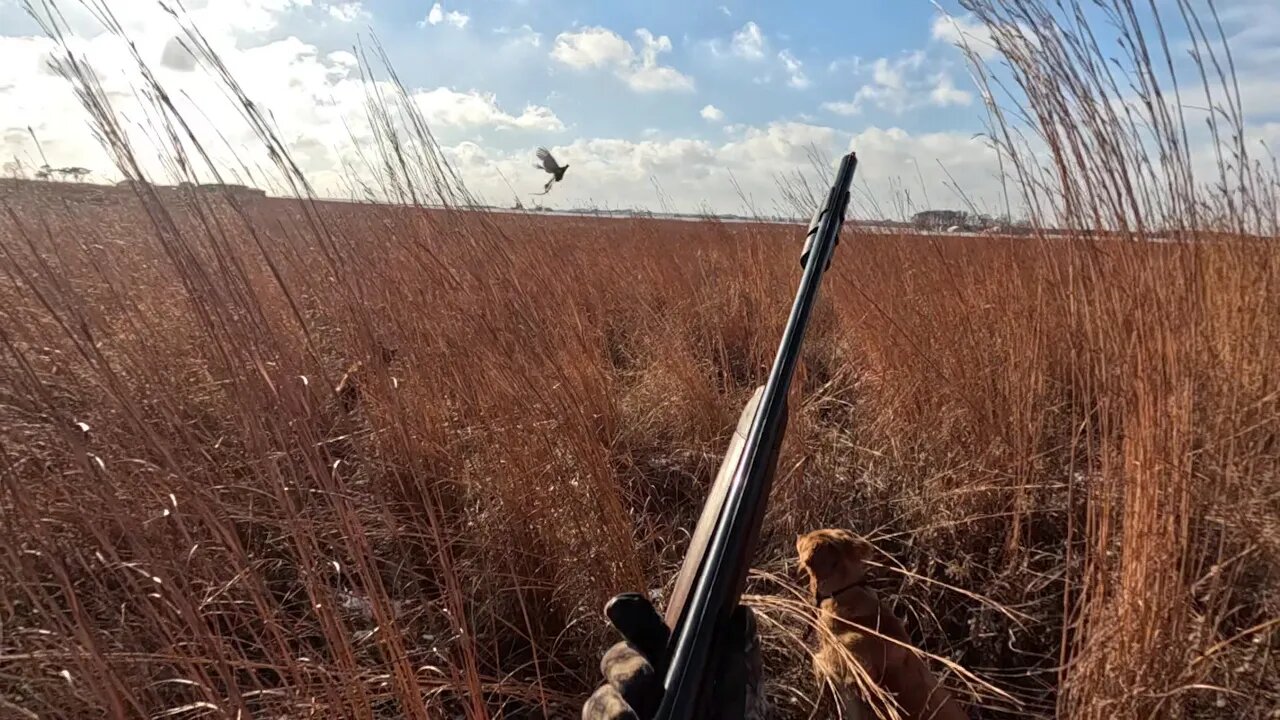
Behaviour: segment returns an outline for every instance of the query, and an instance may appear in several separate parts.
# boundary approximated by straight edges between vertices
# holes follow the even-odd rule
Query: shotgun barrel
[[[857,163],[855,153],[844,156],[824,204],[817,210],[809,226],[800,261],[804,272],[767,383],[756,390],[743,412],[698,523],[664,618],[670,630],[668,649],[658,667],[663,676],[663,697],[655,718],[662,720],[687,720],[712,714],[705,704],[720,637],[740,600],[755,550],[787,421],[787,398],[811,314],[818,298],[821,281],[831,262],[849,202],[850,188]]]

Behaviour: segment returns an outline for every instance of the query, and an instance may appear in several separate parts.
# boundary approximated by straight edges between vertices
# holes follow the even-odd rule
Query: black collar
[[[842,587],[830,593],[825,594],[819,593],[815,594],[814,602],[815,606],[820,607],[823,601],[834,597],[846,591],[864,584],[865,578],[861,578]]]
[[[829,599],[846,591],[862,585],[865,578],[850,583],[842,587],[831,593],[825,594],[815,593],[814,606],[820,608],[822,603],[825,599]],[[807,643],[811,636],[814,630],[815,625],[809,625],[806,630],[802,639],[803,642]]]

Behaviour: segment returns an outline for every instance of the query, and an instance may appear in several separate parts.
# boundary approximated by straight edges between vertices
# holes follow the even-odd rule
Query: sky
[[[987,114],[957,41],[964,38],[992,63],[999,63],[983,46],[984,30],[952,0],[812,0],[808,3],[672,0],[618,3],[560,0],[185,0],[181,14],[200,29],[256,104],[267,109],[296,161],[320,195],[351,195],[351,176],[363,173],[372,141],[355,49],[376,38],[452,164],[479,200],[499,205],[540,203],[551,208],[586,207],[769,214],[778,210],[777,175],[811,169],[811,147],[830,159],[852,148],[860,153],[861,214],[892,218],[927,207],[964,207],[953,187],[962,184],[968,203],[994,215],[1004,211],[996,156],[982,136]],[[179,23],[154,0],[60,0],[74,50],[88,58],[109,100],[135,132],[135,150],[147,156],[144,108],[134,95],[140,84],[126,42],[103,28],[90,6],[102,2],[199,132],[256,166],[269,164],[262,146],[206,67],[181,47]],[[47,67],[58,48],[15,0],[0,0],[0,159],[9,175],[43,165],[87,167],[99,183],[121,177],[96,139],[71,84]],[[1280,141],[1280,0],[1217,0],[1237,71],[1252,141]],[[547,177],[533,165],[535,148],[546,145],[570,171],[546,197],[533,197]],[[1174,14],[1174,0],[1156,0]]]

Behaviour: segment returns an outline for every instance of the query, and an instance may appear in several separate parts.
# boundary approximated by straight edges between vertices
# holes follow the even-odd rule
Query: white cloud
[[[643,66],[623,75],[628,87],[637,92],[654,92],[667,91],[690,92],[695,88],[692,78],[668,66]]]
[[[610,30],[600,27],[588,27],[576,32],[564,32],[557,36],[550,56],[561,63],[576,69],[601,68],[628,65],[634,57],[634,49],[624,38]]]
[[[783,167],[792,163],[796,164],[807,160],[812,147],[828,153],[843,152],[840,141],[845,136],[841,131],[828,127],[796,122],[775,122],[763,127],[749,127],[741,139],[727,143],[719,154],[729,162],[767,167]]]
[[[753,21],[749,21],[731,36],[728,52],[720,39],[712,40],[708,45],[713,54],[720,57],[730,55],[756,63],[764,61],[769,53],[769,40],[758,24]],[[805,89],[811,84],[809,79],[803,70],[803,63],[788,49],[783,48],[774,56],[784,72],[789,86],[798,89]],[[770,64],[766,64],[761,72],[758,64],[751,82],[757,84],[768,84],[774,80],[774,67]]]
[[[878,86],[890,91],[904,90],[906,86],[905,75],[910,71],[917,70],[924,64],[925,56],[922,51],[916,51],[908,54],[896,61],[890,61],[885,58],[879,58],[872,64],[872,75],[873,83]]]
[[[692,91],[695,85],[693,79],[672,67],[659,64],[658,57],[661,53],[670,52],[673,47],[668,36],[655,36],[645,28],[637,29],[636,35],[640,42],[639,52],[627,41],[613,31],[599,27],[589,27],[579,31],[561,33],[556,39],[550,56],[555,60],[576,70],[595,69],[610,69],[635,92],[683,91]]]
[[[766,40],[760,27],[753,21],[748,21],[740,30],[733,35],[731,43],[732,52],[736,55],[746,59],[759,60],[764,58],[766,45]]]
[[[935,77],[934,86],[929,94],[929,100],[931,105],[939,107],[958,106],[967,106],[971,104],[973,99],[973,94],[967,91],[956,88],[950,75],[943,73]]]
[[[707,104],[696,121],[686,106],[682,122],[722,124],[706,141],[681,136],[657,117],[640,117],[636,127],[656,126],[631,138],[583,137],[555,148],[558,159],[574,166],[545,202],[554,206],[657,207],[649,179],[656,176],[679,210],[742,210],[730,173],[762,212],[774,212],[774,173],[807,169],[812,146],[831,158],[853,146],[869,166],[904,175],[904,182],[859,184],[860,215],[899,217],[893,188],[910,187],[913,199],[928,195],[937,206],[965,206],[950,189],[937,159],[962,182],[981,210],[999,212],[1000,194],[993,151],[967,133],[914,134],[897,128],[873,127],[855,135],[811,120],[753,126],[729,124],[723,110]],[[353,53],[310,44],[299,21],[333,17],[333,8],[355,3],[317,0],[309,12],[297,12],[306,2],[291,0],[199,0],[192,12],[249,96],[269,111],[288,149],[322,194],[342,194],[343,163],[360,164],[360,155],[377,156],[365,112],[367,87],[361,80]],[[500,171],[521,191],[539,189],[546,176],[529,168],[533,142],[565,127],[550,106],[517,102],[466,85],[455,88],[424,88],[411,95],[472,190],[495,202],[511,197]],[[28,167],[39,164],[39,155],[25,128],[31,124],[52,164],[88,166],[97,179],[111,179],[111,161],[93,138],[70,85],[45,68],[57,46],[45,38],[0,37],[0,157],[17,158]],[[119,2],[121,19],[154,69],[223,168],[231,166],[215,131],[253,168],[270,167],[268,155],[215,80],[176,41],[172,19],[138,9],[152,4]],[[537,32],[526,27],[482,33],[449,33],[500,53],[519,41],[523,69],[548,51],[559,65],[611,74],[636,91],[692,90],[694,80],[659,62],[672,50],[672,39],[643,30],[625,38],[604,29],[578,28],[555,39],[554,48],[538,49]],[[855,114],[874,107],[893,112],[971,104],[960,75],[937,63],[936,46],[928,51],[866,62],[836,63],[835,71],[853,73],[850,94],[827,104],[828,111]],[[147,118],[133,92],[139,86],[128,46],[116,37],[82,34],[69,40],[100,75],[104,91],[126,124],[143,161],[160,180],[167,177],[141,125]],[[1278,84],[1257,56],[1236,54],[1237,64],[1252,71],[1241,79],[1243,93],[1264,108],[1280,109]],[[746,76],[770,74],[779,84],[806,70],[788,50],[768,49],[769,38],[759,33],[763,62],[751,63]],[[1248,101],[1251,149],[1261,137],[1280,145],[1280,125],[1269,117],[1253,118],[1256,107]],[[594,30],[597,36],[588,43],[569,38]],[[87,17],[71,5],[66,10],[78,24]],[[1266,53],[1267,45],[1255,37],[1253,53]],[[451,22],[441,5],[437,25]],[[1247,18],[1239,18],[1240,32],[1250,32]],[[719,44],[729,56],[727,36]]]
[[[999,56],[991,31],[986,25],[970,14],[960,16],[942,15],[936,16],[932,24],[931,35],[934,40],[969,49],[985,61]]]
[[[788,86],[799,89],[807,88],[811,82],[803,71],[803,65],[789,50],[785,49],[778,53],[779,60],[783,63],[788,75]]]
[[[822,103],[822,109],[841,115],[848,116],[852,116],[860,114],[862,110],[861,106],[856,102],[844,101],[831,101]]]
[[[870,64],[871,81],[858,89],[852,102],[832,102],[824,103],[824,109],[846,115],[860,114],[868,104],[899,113],[905,111],[914,102],[906,79],[908,74],[920,70],[925,60],[925,54],[920,50],[893,60],[886,58],[878,58]]]
[[[371,90],[392,98],[397,91],[387,83],[368,85],[359,77],[357,56],[346,50],[323,51],[293,35],[265,43],[252,31],[225,26],[223,32],[209,37],[229,71],[250,99],[266,110],[286,147],[319,191],[333,193],[343,187],[346,166],[365,167],[366,159],[377,154],[365,107]],[[0,156],[33,169],[46,161],[53,166],[84,166],[101,182],[120,179],[112,159],[92,136],[87,115],[76,98],[72,84],[48,70],[48,59],[62,55],[57,43],[43,37],[0,37]],[[140,15],[132,17],[131,35],[142,57],[163,59],[151,68],[227,180],[273,188],[273,161],[238,107],[215,76],[173,42],[175,27],[168,15],[155,19]],[[560,132],[564,125],[551,108],[535,104],[512,107],[502,105],[494,94],[475,90],[426,87],[409,96],[441,142],[452,143],[498,131],[518,138],[522,132]],[[152,105],[134,93],[143,83],[126,41],[114,35],[99,32],[90,36],[70,35],[66,41],[99,76],[102,88],[135,148],[145,171],[159,182],[174,181],[155,142]],[[199,164],[195,170],[200,179],[213,179],[208,170]],[[249,15],[250,28],[271,22]],[[25,129],[30,125],[41,143],[39,149]]]
[[[475,91],[459,92],[446,88],[437,88],[433,90],[414,93],[413,98],[428,123],[465,128],[476,127],[511,128],[550,131],[558,131],[564,128],[563,124],[549,108],[533,105],[527,106],[520,115],[512,115],[500,109],[494,94]]]
[[[1280,117],[1280,80],[1271,68],[1260,70],[1240,71],[1236,81],[1239,87],[1240,101],[1246,116]],[[1184,97],[1193,97],[1192,92],[1197,92],[1199,98],[1203,103],[1204,93],[1204,86],[1198,84],[1193,90],[1184,92]],[[1222,93],[1218,88],[1217,102],[1222,103]]]
[[[346,77],[355,69],[359,66],[359,60],[352,52],[345,50],[338,50],[327,53],[326,58],[330,64],[336,68],[341,68],[341,77]]]
[[[719,5],[717,8],[724,16],[728,17],[732,17],[732,12],[727,6],[723,5]]]
[[[1257,142],[1271,148],[1280,147],[1280,122],[1273,123],[1265,123],[1257,127],[1253,127],[1249,129],[1249,135],[1257,140]]]
[[[465,28],[471,18],[467,15],[457,11],[445,11],[440,2],[435,2],[424,20],[418,23],[419,28],[428,25],[436,26],[442,23],[446,23],[460,29]]]
[[[244,33],[264,33],[275,29],[296,11],[313,6],[313,0],[202,0],[198,2],[163,4],[175,11],[178,17],[190,21],[211,39]],[[159,30],[172,35],[173,19],[157,2],[126,1],[109,3],[112,14],[124,30],[137,40],[142,40],[150,33]],[[89,9],[85,3],[57,3],[57,9],[67,21],[71,34],[87,38],[102,33],[102,26],[96,11]],[[16,10],[24,3],[11,0],[0,0],[0,11],[6,10],[6,1]],[[33,3],[39,13],[44,3]]]
[[[282,17],[299,8],[312,6],[312,0],[209,0],[204,3],[192,3],[197,9],[191,11],[190,15],[201,30],[209,29],[209,23],[216,28],[232,28],[252,32],[265,32],[277,27]],[[121,4],[139,6],[129,12],[147,13],[149,3],[113,3],[111,7],[115,12]]]
[[[1227,36],[1227,43],[1237,60],[1246,64],[1270,69],[1280,62],[1280,5],[1271,0],[1221,0],[1214,5]]]
[[[678,211],[745,212],[735,180],[758,212],[800,214],[797,209],[776,207],[775,174],[808,169],[811,146],[832,158],[855,146],[869,167],[896,168],[912,157],[919,162],[931,199],[944,204],[950,196],[935,157],[966,182],[966,191],[979,199],[996,196],[998,185],[990,179],[994,162],[985,146],[960,134],[917,136],[895,129],[872,129],[856,135],[814,123],[776,123],[762,126],[726,125],[720,142],[665,135],[641,140],[589,136],[552,148],[558,160],[572,165],[567,177],[544,202],[555,207],[661,207],[649,179],[656,177]],[[225,60],[248,94],[270,110],[292,155],[322,195],[347,195],[345,164],[363,178],[368,171],[359,155],[378,155],[365,113],[366,88],[360,80],[355,56],[346,50],[324,52],[294,37],[230,53]],[[549,107],[535,106],[512,110],[484,91],[437,88],[415,92],[411,98],[445,145],[446,153],[473,192],[485,200],[510,205],[512,200],[508,182],[521,193],[538,191],[546,178],[530,168],[533,142],[518,151],[502,151],[473,133],[504,128],[507,133],[556,131],[563,125]],[[0,150],[6,158],[17,156],[30,166],[40,164],[34,146],[25,135],[26,124],[33,123],[52,164],[86,166],[106,180],[112,166],[85,126],[84,117],[67,82],[38,70],[54,44],[42,38],[0,39],[0,56],[13,60],[0,66],[0,95]],[[201,71],[181,74],[163,67],[156,70],[164,82],[180,83],[190,100],[180,99],[200,138],[212,139],[221,131],[249,166],[270,166],[265,151],[214,81]],[[104,75],[104,87],[125,117],[141,116],[130,92],[132,80],[120,69],[128,63],[127,45],[102,40],[84,43],[85,52]],[[607,69],[643,67],[645,54],[658,59],[667,43],[651,35],[640,37],[630,59]],[[883,215],[895,213],[890,182],[870,185]],[[710,122],[725,121],[718,108],[710,106],[699,113]],[[138,153],[152,158],[150,141],[136,133]],[[860,196],[861,215],[876,214]],[[157,53],[167,37],[157,36]],[[156,163],[157,178],[167,177]]]
[[[1240,90],[1240,100],[1246,115],[1274,120],[1280,119],[1280,79],[1274,69],[1280,64],[1280,5],[1272,0],[1223,0],[1215,4],[1226,35],[1226,46],[1230,48]],[[1184,97],[1197,97],[1200,104],[1204,104],[1203,84],[1194,89],[1195,95],[1184,93]],[[1219,61],[1223,59],[1222,48],[1215,43]],[[1220,91],[1216,102],[1222,103]]]
[[[510,37],[512,43],[525,43],[535,48],[541,46],[542,34],[533,30],[529,24],[524,24],[519,27],[513,28],[502,26],[496,28],[492,31],[496,34]]]
[[[356,0],[331,4],[327,6],[327,11],[332,18],[340,22],[354,22],[358,20],[366,20],[371,18],[370,14],[363,6],[362,2]]]
[[[586,138],[550,148],[557,159],[572,166],[564,182],[544,201],[555,207],[611,207],[656,208],[661,205],[649,179],[656,178],[676,211],[695,212],[709,207],[718,212],[754,211],[764,214],[806,215],[811,210],[779,206],[776,175],[811,171],[811,152],[832,160],[855,148],[866,165],[887,169],[919,166],[921,174],[910,173],[912,199],[927,195],[941,206],[967,207],[950,186],[944,169],[966,180],[965,191],[981,211],[995,213],[1003,211],[996,156],[985,144],[963,132],[914,135],[898,128],[871,128],[857,134],[808,123],[773,123],[763,126],[726,126],[723,143],[676,137],[633,140],[610,138]],[[471,189],[491,201],[510,205],[511,192],[503,180],[503,175],[520,191],[536,192],[544,178],[527,169],[533,147],[509,154],[491,153],[457,167]],[[924,208],[907,205],[900,183],[861,184],[850,216],[898,218]],[[746,194],[751,209],[745,208],[734,183]],[[821,178],[814,185],[822,187],[828,178]]]
[[[670,40],[666,35],[655,37],[648,29],[641,28],[635,32],[643,44],[639,54],[640,64],[624,72],[624,78],[631,89],[640,92],[671,91],[689,92],[695,88],[692,78],[670,67],[658,64],[657,58],[660,53],[669,52],[672,48]]]
[[[870,74],[869,81],[859,88],[851,101],[831,101],[821,104],[824,110],[847,116],[858,115],[871,106],[897,115],[924,107],[966,106],[972,103],[973,94],[956,87],[950,75],[945,72],[928,72],[929,58],[923,50],[903,54],[896,59],[878,58],[868,66],[860,65],[858,74]]]
[[[596,205],[658,207],[649,178],[656,176],[679,210],[742,211],[730,173],[764,213],[776,212],[774,173],[807,168],[811,144],[834,158],[855,142],[866,162],[890,169],[905,156],[916,157],[927,172],[937,156],[975,181],[971,191],[981,198],[987,173],[966,136],[928,138],[890,130],[857,136],[813,122],[731,127],[723,110],[708,104],[692,122],[725,125],[705,141],[683,136],[649,118],[636,127],[657,126],[659,135],[649,138],[584,137],[554,148],[559,161],[573,165],[566,178],[544,202],[561,207]],[[316,46],[292,34],[304,32],[284,17],[299,5],[283,0],[268,0],[277,10],[267,13],[245,11],[251,0],[207,0],[201,11],[216,11],[227,36],[225,62],[251,98],[269,110],[287,148],[323,194],[343,194],[344,163],[363,168],[359,155],[377,156],[365,113],[366,87],[359,76],[357,59],[350,51]],[[470,188],[488,200],[509,203],[510,191],[498,171],[522,192],[539,190],[546,177],[529,169],[535,134],[561,131],[565,125],[546,103],[524,106],[525,98],[463,87],[414,90],[410,98],[438,136]],[[105,180],[111,177],[111,163],[93,138],[68,83],[40,69],[54,47],[44,38],[0,38],[0,155],[38,161],[38,155],[24,128],[33,124],[53,165],[83,165]],[[693,80],[665,64],[674,51],[672,39],[645,30],[623,37],[603,29],[576,28],[524,57],[550,52],[557,66],[612,74],[636,91],[693,89]],[[252,168],[270,167],[270,160],[235,107],[201,65],[186,73],[157,62],[155,72],[175,93],[199,136],[219,146],[216,129]],[[123,118],[145,118],[132,94],[137,82],[125,43],[105,37],[75,41],[104,79],[104,89]],[[155,22],[138,15],[147,31],[135,35],[144,58],[160,58],[175,33],[170,20]],[[790,52],[773,48],[750,74],[772,73],[778,85],[805,69]],[[499,35],[487,31],[473,36],[496,47],[537,33],[521,27]],[[166,177],[143,132],[130,132],[159,180]],[[938,173],[926,172],[932,198],[948,197]],[[337,2],[317,0],[306,18],[327,17]],[[282,40],[267,42],[257,34],[262,27],[278,28]],[[446,6],[441,5],[439,25],[448,24]],[[234,25],[237,14],[243,12],[246,26]],[[226,154],[214,155],[225,168]],[[491,141],[500,129],[504,142]],[[921,82],[933,76],[920,70]]]

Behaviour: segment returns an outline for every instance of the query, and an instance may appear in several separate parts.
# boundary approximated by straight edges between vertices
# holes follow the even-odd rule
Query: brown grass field
[[[138,200],[83,208],[39,199],[45,206],[16,202],[0,228],[5,274],[0,296],[3,480],[0,681],[6,703],[41,717],[184,715],[310,717],[565,716],[588,690],[607,633],[597,613],[611,593],[668,582],[741,404],[765,371],[795,286],[797,229],[762,225],[521,217],[321,204],[309,224],[295,201],[263,201],[238,214],[219,202],[172,208],[176,228],[157,232]],[[869,534],[886,554],[880,581],[927,649],[973,672],[950,681],[977,694],[990,715],[1079,713],[1121,702],[1143,717],[1226,704],[1220,716],[1259,716],[1274,703],[1276,590],[1280,337],[1280,252],[1272,242],[1183,245],[888,236],[846,231],[807,353],[752,593],[766,625],[774,704],[801,718],[814,692],[803,661],[803,617],[788,549],[797,532],[834,524]],[[380,344],[400,351],[388,369],[370,370],[357,411],[345,417],[330,391],[350,361],[374,362]]]
[[[623,590],[667,591],[741,406],[765,375],[796,287],[801,229],[782,225],[546,216],[121,190],[93,203],[49,185],[22,184],[0,197],[0,718],[570,718],[598,680],[596,662],[613,638],[599,612],[608,597]],[[1274,718],[1280,706],[1280,266],[1274,177],[1227,168],[1221,188],[1192,184],[1189,153],[1157,119],[1142,143],[1067,78],[1051,90],[1028,80],[1072,48],[1067,31],[1038,26],[1034,57],[997,34],[1021,84],[1062,100],[1031,95],[1024,108],[1048,141],[1049,184],[1013,138],[1004,140],[1025,196],[1048,194],[1067,227],[1108,227],[983,238],[884,233],[847,225],[805,349],[784,450],[747,598],[760,618],[775,717],[810,718],[817,696],[804,639],[811,616],[791,554],[796,534],[829,525],[864,533],[880,550],[875,581],[949,685],[983,718]],[[113,120],[81,72],[88,108],[108,142]],[[972,3],[981,18],[1001,28],[1001,9],[1037,3]],[[359,360],[358,395],[334,393],[345,370]],[[438,200],[449,178],[403,170],[403,184],[432,180]],[[438,149],[420,134],[402,142],[428,160]],[[1143,142],[1176,146],[1153,167]]]

